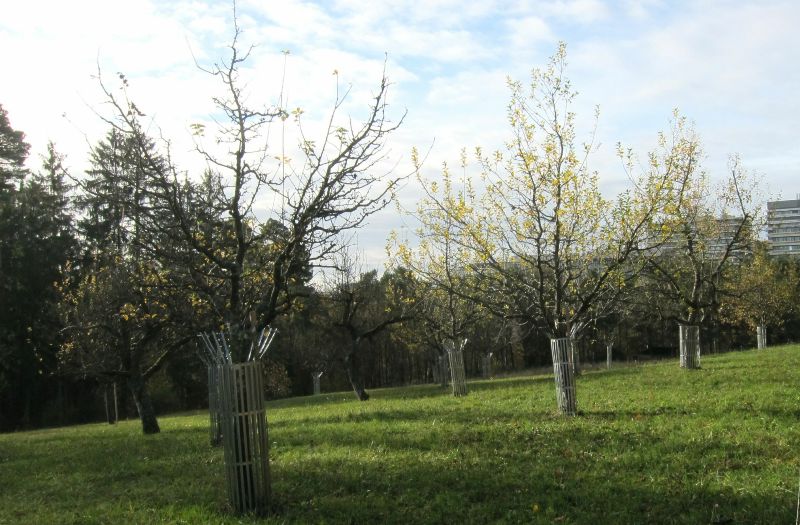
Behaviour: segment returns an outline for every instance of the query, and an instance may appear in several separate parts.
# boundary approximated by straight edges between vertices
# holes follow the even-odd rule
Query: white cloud
[[[388,53],[391,113],[397,118],[408,108],[406,123],[391,139],[390,161],[402,172],[409,171],[408,154],[414,144],[424,151],[436,139],[425,169],[435,173],[444,160],[457,161],[460,149],[480,144],[489,150],[501,146],[506,136],[506,74],[526,82],[531,67],[544,65],[559,39],[568,41],[570,78],[580,95],[575,103],[581,132],[589,129],[595,103],[602,107],[597,139],[602,143],[595,162],[609,188],[624,185],[612,146],[620,139],[643,153],[652,145],[657,130],[666,128],[671,109],[678,105],[695,122],[705,141],[711,173],[723,171],[728,152],[741,151],[744,163],[793,195],[800,190],[795,179],[800,163],[794,130],[800,118],[800,31],[800,5],[786,1],[704,3],[649,1],[602,2],[598,0],[523,1],[395,0],[384,2],[287,0],[280,2],[238,1],[243,44],[257,44],[245,76],[251,102],[277,103],[283,77],[284,49],[289,49],[284,88],[290,106],[303,106],[309,133],[319,134],[335,97],[336,68],[341,87],[353,86],[341,115],[360,117],[374,92]],[[223,57],[231,36],[230,3],[196,0],[154,1],[90,0],[72,3],[48,0],[9,3],[0,22],[0,48],[6,50],[0,98],[15,127],[26,132],[36,153],[43,152],[46,139],[54,139],[79,172],[85,162],[88,145],[103,136],[106,127],[93,111],[107,111],[95,79],[98,59],[106,77],[125,71],[137,102],[183,153],[192,148],[187,124],[208,117],[219,84],[195,68],[191,54],[206,65]],[[392,216],[377,218],[373,230],[384,231]],[[411,184],[402,194],[410,202],[418,195]]]
[[[562,0],[558,1],[544,3],[542,7],[545,12],[556,16],[583,24],[588,24],[597,22],[606,18],[609,14],[608,8],[601,0]]]
[[[800,59],[800,37],[794,29],[800,17],[800,10],[789,2],[758,5],[720,5],[716,8],[691,9],[650,30],[628,33],[625,38],[607,41],[583,40],[574,50],[571,60],[574,66],[572,74],[581,90],[604,108],[602,120],[607,122],[615,140],[624,140],[643,152],[652,142],[656,130],[665,128],[671,108],[678,107],[696,123],[708,151],[707,166],[712,174],[718,176],[724,173],[728,153],[739,151],[746,165],[757,166],[767,151],[796,150],[787,139],[786,131],[800,115],[800,106],[793,95],[800,87],[800,75],[794,67],[786,67]],[[771,163],[770,177],[791,181],[800,161],[781,166]]]
[[[549,26],[542,18],[535,16],[527,16],[520,18],[512,18],[507,21],[508,33],[507,38],[507,45],[509,49],[513,49],[515,53],[523,52],[527,51],[530,47],[535,46],[543,42],[554,42],[556,38]]]

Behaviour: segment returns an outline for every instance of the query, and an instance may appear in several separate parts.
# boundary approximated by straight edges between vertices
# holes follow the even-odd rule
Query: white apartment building
[[[767,232],[771,256],[800,256],[800,198],[796,200],[771,201],[767,203]]]

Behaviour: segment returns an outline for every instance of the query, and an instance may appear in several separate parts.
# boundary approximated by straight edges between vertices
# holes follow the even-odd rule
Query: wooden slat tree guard
[[[207,367],[208,381],[209,424],[209,439],[212,446],[218,446],[222,444],[221,410],[220,397],[220,367],[229,361],[229,353],[226,345],[219,341],[215,332],[209,335],[197,334],[201,341],[198,353],[199,357]]]
[[[269,444],[264,395],[264,370],[261,362],[277,332],[271,328],[267,334],[262,330],[258,338],[254,338],[245,362],[234,363],[224,333],[199,334],[209,363],[219,359],[223,362],[209,367],[216,370],[217,388],[216,397],[217,411],[224,452],[226,485],[229,502],[236,512],[266,515],[270,505]]]
[[[222,437],[221,414],[219,398],[220,386],[220,366],[216,365],[208,366],[209,411],[210,423],[210,442],[212,446],[219,446],[222,442]]]
[[[321,371],[319,372],[312,373],[313,387],[313,391],[314,395],[321,395],[321,376],[325,373]]]
[[[483,378],[491,378],[493,375],[492,364],[492,360],[493,352],[489,352],[482,357],[482,374]]]
[[[580,363],[580,347],[581,343],[577,339],[571,338],[569,346],[570,360],[572,371],[574,376],[578,376],[581,374]]]
[[[220,369],[220,387],[222,411],[222,426],[227,490],[229,501],[238,513],[250,512],[265,514],[269,506],[270,485],[268,435],[264,401],[263,369],[261,361],[253,361],[244,363],[223,365]]]
[[[693,325],[679,325],[679,335],[680,367],[688,369],[696,369],[700,368],[700,339],[699,326]]]
[[[766,326],[762,325],[758,325],[756,330],[757,332],[757,349],[765,349],[767,346],[767,333]]]
[[[576,390],[574,368],[572,361],[573,354],[571,340],[567,338],[550,339],[556,390],[556,397],[558,409],[561,414],[573,416],[577,414],[577,407]]]
[[[448,355],[452,382],[453,395],[457,397],[467,395],[467,389],[463,354],[463,350],[467,340],[465,339],[457,344],[450,340],[446,341],[445,346]]]

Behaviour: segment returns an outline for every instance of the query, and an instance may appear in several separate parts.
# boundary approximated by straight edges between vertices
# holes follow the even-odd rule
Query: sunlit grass
[[[793,523],[800,464],[798,457],[800,402],[800,347],[791,346],[702,358],[702,370],[681,371],[675,362],[586,373],[578,380],[579,417],[566,419],[555,414],[555,393],[551,375],[469,382],[470,395],[457,399],[435,385],[372,391],[372,400],[359,404],[349,392],[271,402],[268,412],[275,507],[271,518],[236,517],[227,511],[220,449],[208,446],[207,413],[161,418],[162,434],[144,437],[135,421],[0,435],[0,523],[591,523]]]

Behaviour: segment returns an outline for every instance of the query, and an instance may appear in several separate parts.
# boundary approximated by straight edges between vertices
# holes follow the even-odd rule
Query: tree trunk
[[[561,414],[572,416],[577,415],[577,408],[576,389],[574,371],[572,360],[573,354],[571,348],[573,340],[569,338],[556,338],[550,340],[556,390],[556,397],[558,409]]]
[[[679,325],[679,335],[680,367],[687,369],[696,369],[700,368],[700,338],[699,327],[695,325]]]
[[[129,416],[129,398],[130,388],[126,386],[125,379],[119,379],[119,384],[115,379],[113,390],[115,396],[114,400],[115,406],[115,421],[127,420]]]
[[[456,343],[452,341],[448,341],[446,345],[447,351],[447,356],[450,367],[451,380],[454,396],[463,396],[467,394],[464,359],[463,358],[463,343]]]
[[[117,383],[115,381],[113,384],[113,401],[114,413],[113,418],[115,422],[119,421],[119,408]]]
[[[363,378],[359,369],[356,351],[354,348],[350,354],[345,357],[344,362],[344,367],[351,385],[358,400],[365,401],[369,399],[369,394],[366,392]]]
[[[511,326],[512,332],[511,336],[512,358],[512,365],[514,369],[519,369],[524,367],[524,351],[523,338],[521,328],[517,321],[512,321]]]
[[[269,444],[264,401],[263,368],[259,361],[236,364],[227,364],[220,367],[220,391],[222,410],[222,430],[225,460],[226,479],[229,501],[238,513],[253,512],[258,515],[265,515],[269,512],[270,502]]]
[[[161,432],[157,421],[151,399],[147,391],[145,381],[140,377],[130,377],[128,381],[129,388],[139,414],[144,434],[153,434]]]
[[[103,388],[104,388],[104,401],[106,420],[108,424],[113,424],[116,422],[114,418],[114,408],[110,405],[114,401],[109,394],[110,384],[106,383]]]
[[[762,349],[766,348],[767,344],[767,336],[766,327],[763,323],[757,326],[757,348]]]

